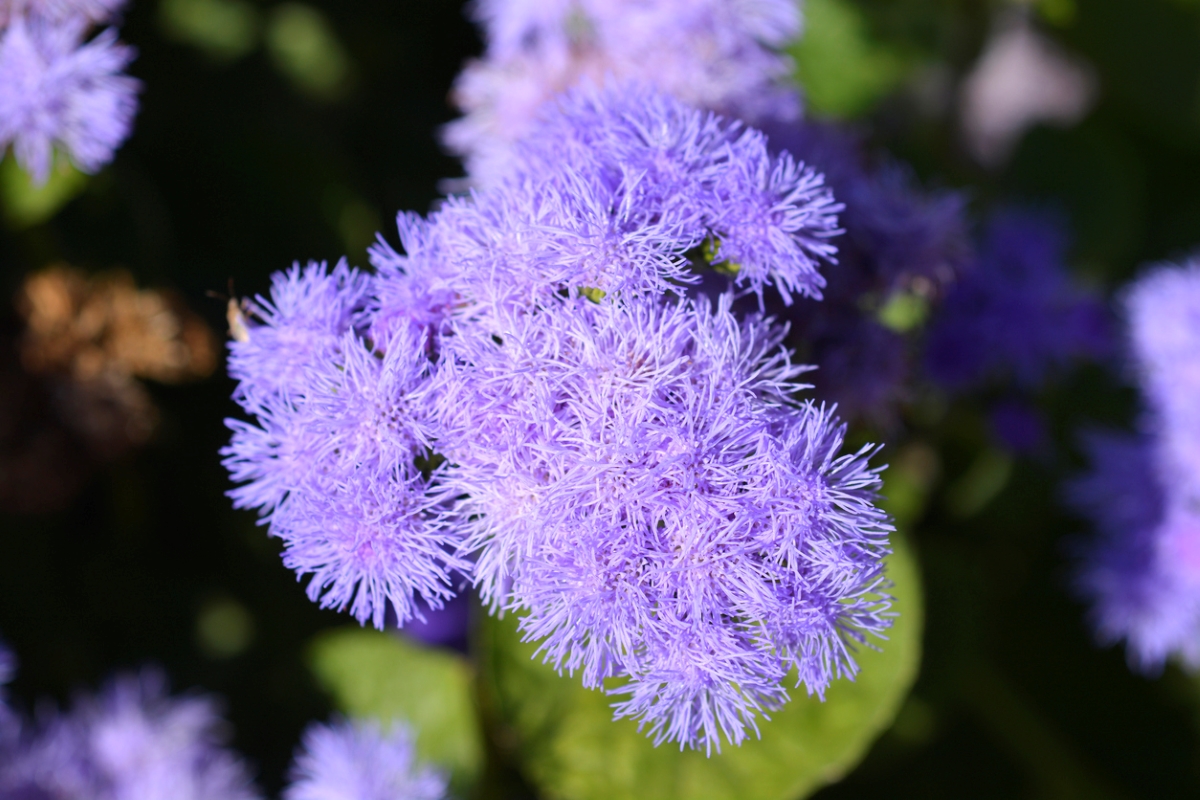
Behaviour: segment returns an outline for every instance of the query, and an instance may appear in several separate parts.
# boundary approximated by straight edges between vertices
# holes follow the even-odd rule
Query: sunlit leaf
[[[485,621],[480,639],[485,694],[496,723],[498,739],[546,796],[568,800],[607,800],[611,798],[658,800],[794,800],[838,779],[859,762],[877,735],[890,725],[915,678],[919,661],[922,624],[922,594],[915,559],[903,538],[897,536],[895,553],[888,561],[899,618],[879,651],[860,649],[861,672],[856,682],[838,681],[829,690],[824,704],[799,690],[788,705],[761,724],[762,737],[711,756],[666,745],[656,748],[632,720],[613,721],[609,696],[583,688],[578,678],[562,677],[532,657],[536,646],[519,640],[514,617]]]

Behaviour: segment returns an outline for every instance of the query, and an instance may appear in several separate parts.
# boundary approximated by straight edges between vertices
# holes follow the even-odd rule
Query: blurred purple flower
[[[139,675],[117,678],[97,697],[80,699],[71,713],[50,716],[29,727],[0,768],[0,796],[47,798],[54,800],[149,800],[168,797],[183,800],[251,800],[257,796],[244,763],[223,748],[222,724],[211,701],[203,698],[169,698],[162,675],[148,670]]]
[[[1200,555],[1194,551],[1200,539],[1200,517],[1184,509],[1171,509],[1159,472],[1155,440],[1140,434],[1092,434],[1085,442],[1092,470],[1069,487],[1068,498],[1079,512],[1092,521],[1098,536],[1084,547],[1075,583],[1080,593],[1091,605],[1089,617],[1099,639],[1107,645],[1125,639],[1130,663],[1141,672],[1159,671],[1167,658],[1177,653],[1192,667],[1200,666]]]
[[[800,33],[800,10],[792,0],[694,0],[688,3],[677,0],[556,0],[544,4],[521,0],[479,0],[474,13],[484,30],[486,49],[484,57],[468,64],[454,86],[454,99],[466,116],[448,125],[443,135],[450,150],[466,157],[468,174],[480,185],[490,184],[503,169],[512,145],[529,131],[549,100],[575,86],[612,79],[642,81],[686,103],[753,121],[769,113],[793,118],[799,112],[798,94],[784,83],[793,69],[790,59],[778,50]]]
[[[1182,267],[1158,266],[1137,280],[1125,298],[1131,345],[1140,383],[1147,405],[1152,412],[1151,427],[1158,440],[1162,455],[1161,469],[1172,476],[1172,492],[1184,502],[1200,506],[1200,347],[1200,259],[1195,259]]]
[[[396,724],[385,734],[377,722],[339,722],[330,725],[312,724],[305,732],[292,769],[291,784],[283,794],[284,800],[439,800],[446,796],[447,779],[433,769],[418,767],[411,735],[405,727]]]
[[[94,172],[108,162],[129,133],[137,106],[138,81],[120,73],[134,58],[133,49],[116,43],[116,32],[110,28],[89,41],[84,40],[94,18],[88,14],[105,10],[107,3],[81,4],[78,14],[44,17],[36,12],[42,9],[52,12],[68,9],[65,3],[37,3],[28,14],[13,13],[0,33],[0,150],[11,144],[16,158],[36,183],[44,183],[49,176],[54,146],[62,147],[77,167],[85,172]]]
[[[1190,668],[1200,668],[1200,437],[1200,415],[1195,406],[1200,383],[1200,264],[1194,261],[1184,267],[1158,266],[1137,280],[1124,298],[1131,346],[1147,412],[1141,436],[1095,436],[1088,442],[1093,472],[1076,483],[1070,496],[1077,508],[1095,523],[1099,536],[1087,550],[1077,579],[1081,592],[1092,604],[1093,624],[1104,641],[1126,640],[1131,662],[1142,670],[1157,670],[1171,655],[1178,655]]]
[[[0,0],[0,27],[4,26],[13,17],[22,14],[47,20],[53,22],[61,22],[71,19],[82,19],[97,23],[112,21],[117,14],[126,4],[127,0]]]
[[[418,598],[417,605],[417,613],[401,629],[403,634],[422,643],[452,648],[465,653],[467,649],[471,607],[471,594],[461,592],[447,601],[441,608],[434,608]]]
[[[924,361],[929,375],[936,382],[952,390],[964,390],[993,378],[1009,376],[1026,388],[1037,388],[1051,371],[1081,358],[1102,358],[1110,355],[1114,345],[1107,310],[1101,301],[1076,286],[1065,265],[1066,234],[1053,216],[1011,210],[997,213],[990,222],[976,266],[948,294],[929,330]]]

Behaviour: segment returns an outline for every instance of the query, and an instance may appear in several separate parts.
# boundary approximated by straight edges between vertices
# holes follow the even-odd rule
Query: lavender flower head
[[[796,116],[800,107],[794,90],[783,85],[793,65],[778,49],[800,34],[799,5],[791,0],[697,0],[688,3],[669,0],[556,0],[542,4],[518,0],[476,0],[475,17],[483,27],[486,46],[484,57],[467,65],[455,84],[454,98],[466,116],[445,128],[445,141],[451,150],[466,157],[468,174],[478,184],[488,184],[502,168],[512,144],[527,134],[546,102],[580,83],[598,83],[609,78],[643,80],[689,104],[752,120],[768,113]]]
[[[439,800],[446,796],[447,782],[445,777],[431,768],[417,766],[411,734],[401,725],[394,725],[386,734],[377,722],[341,722],[328,725],[313,724],[306,730],[292,769],[292,782],[283,795],[284,800]]]
[[[1071,498],[1078,509],[1094,521],[1100,535],[1086,550],[1078,578],[1080,592],[1091,602],[1094,627],[1102,641],[1126,640],[1131,664],[1142,670],[1157,670],[1170,656],[1178,656],[1192,669],[1200,667],[1200,483],[1200,418],[1195,409],[1195,394],[1200,385],[1200,265],[1193,263],[1183,268],[1159,267],[1138,280],[1127,294],[1125,306],[1131,346],[1146,405],[1143,432],[1136,436],[1094,436],[1089,443],[1093,471],[1074,485]]]
[[[1010,376],[1025,388],[1036,388],[1050,372],[1080,358],[1101,358],[1109,355],[1113,345],[1106,308],[1072,281],[1065,264],[1066,234],[1054,217],[1023,211],[1005,210],[996,214],[990,223],[975,267],[949,293],[931,325],[926,344],[926,372],[936,383],[953,390],[963,390],[997,377]]]
[[[1200,259],[1181,268],[1159,267],[1140,279],[1129,293],[1126,303],[1130,337],[1142,388],[1149,407],[1154,411],[1154,431],[1162,447],[1163,469],[1179,481],[1173,491],[1179,494],[1182,501],[1192,505],[1200,504],[1200,408],[1197,399],[1200,395]]]
[[[51,798],[55,800],[146,800],[169,797],[184,800],[251,800],[256,797],[246,767],[233,755],[222,748],[219,719],[211,702],[202,698],[171,698],[166,695],[165,682],[158,673],[144,671],[141,675],[118,678],[97,697],[81,699],[71,713],[50,717],[27,731],[0,768],[0,796]]]
[[[100,0],[23,2],[10,0],[0,3],[0,152],[11,144],[18,161],[37,183],[44,183],[49,176],[54,148],[61,148],[82,172],[95,172],[112,159],[114,152],[129,134],[137,107],[138,81],[121,73],[134,57],[133,49],[117,43],[115,30],[109,28],[90,40],[86,39],[93,23],[108,20],[123,3]]]
[[[238,361],[238,394],[258,424],[236,422],[225,462],[243,486],[233,491],[236,504],[261,508],[274,534],[285,538],[289,566],[315,574],[339,608],[350,603],[347,587],[390,578],[394,590],[373,595],[360,618],[389,598],[403,622],[405,590],[434,606],[450,592],[445,576],[454,568],[473,579],[491,608],[512,610],[548,661],[597,687],[607,676],[624,678],[615,712],[641,720],[656,739],[709,750],[753,732],[757,715],[786,701],[783,678],[793,666],[809,692],[820,695],[834,678],[855,675],[854,646],[890,625],[882,563],[891,524],[874,505],[879,470],[868,465],[873,448],[841,455],[843,429],[829,409],[794,399],[799,368],[781,345],[785,331],[759,314],[738,320],[729,294],[714,304],[680,296],[698,259],[721,263],[745,292],[786,302],[821,295],[838,208],[818,175],[784,155],[771,156],[761,135],[634,84],[570,92],[543,115],[492,186],[446,203],[427,219],[400,215],[403,255],[382,241],[371,252],[377,272],[351,301],[349,288],[310,293],[321,299],[302,315],[266,314],[249,331],[249,344],[262,343],[261,357]],[[405,486],[404,521],[381,533],[381,512],[398,506],[362,493],[390,468]],[[283,390],[267,371],[275,347],[317,357]],[[353,557],[364,542],[408,550],[371,573]],[[315,318],[341,338],[336,345],[290,349],[289,341],[317,341],[306,327]],[[310,277],[323,287],[361,285],[321,270]]]

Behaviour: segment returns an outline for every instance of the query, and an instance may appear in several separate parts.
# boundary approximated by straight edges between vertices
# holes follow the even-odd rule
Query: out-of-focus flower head
[[[1158,437],[1164,461],[1161,468],[1172,477],[1173,491],[1192,504],[1200,503],[1200,401],[1200,301],[1200,258],[1181,268],[1159,267],[1138,280],[1126,299],[1130,339],[1141,385],[1148,407],[1153,411],[1153,433]]]
[[[925,358],[926,369],[934,381],[952,390],[966,390],[989,379],[1010,377],[1027,389],[1037,388],[1050,372],[1080,358],[1102,358],[1110,355],[1113,345],[1108,311],[1101,301],[1075,284],[1065,264],[1066,234],[1055,217],[1028,211],[1003,210],[991,219],[975,267],[949,292],[929,330]]]
[[[544,4],[519,0],[477,0],[474,14],[484,28],[485,56],[467,65],[455,84],[454,98],[466,116],[445,128],[445,141],[451,150],[466,157],[468,174],[478,184],[489,184],[503,167],[511,145],[529,131],[543,106],[555,96],[583,82],[599,83],[610,78],[642,80],[689,104],[750,120],[769,114],[798,115],[799,103],[795,90],[784,85],[793,65],[778,49],[800,33],[800,6],[791,0],[651,0],[556,0]]]
[[[138,675],[117,678],[95,698],[81,698],[71,712],[51,716],[28,728],[0,768],[0,796],[51,798],[55,800],[146,800],[169,797],[184,800],[252,800],[258,796],[243,762],[224,748],[221,722],[211,701],[203,698],[169,698],[164,679],[156,672],[146,671]]]
[[[292,782],[283,794],[284,800],[439,800],[446,796],[447,779],[433,768],[418,766],[411,734],[403,725],[395,724],[386,733],[378,723],[361,721],[311,725],[305,732],[292,769]]]
[[[138,81],[121,73],[134,57],[134,50],[116,42],[116,31],[109,28],[90,40],[86,39],[94,22],[106,20],[124,3],[95,0],[68,2],[61,0],[23,3],[18,1],[0,4],[0,150],[11,145],[18,161],[37,183],[45,183],[50,173],[54,148],[61,148],[82,172],[95,172],[112,159],[114,152],[129,134],[137,107]]]
[[[610,675],[627,677],[616,712],[647,724],[655,738],[712,751],[722,738],[741,743],[761,712],[785,702],[784,677],[793,666],[809,692],[821,694],[832,679],[856,673],[852,647],[890,625],[882,566],[891,525],[873,503],[879,480],[868,449],[842,456],[842,428],[830,411],[792,398],[800,372],[781,345],[783,330],[758,314],[740,322],[731,312],[731,294],[716,304],[680,297],[696,263],[718,264],[747,295],[819,298],[839,209],[818,175],[783,155],[771,157],[763,136],[640,85],[573,90],[544,112],[495,182],[466,197],[451,199],[427,219],[400,216],[403,255],[382,241],[370,252],[377,271],[361,300],[347,282],[311,308],[337,308],[339,341],[301,351],[314,357],[287,391],[256,391],[258,426],[236,421],[226,463],[242,486],[232,492],[238,505],[259,507],[288,546],[289,565],[316,574],[309,593],[360,612],[347,587],[379,585],[404,623],[406,592],[436,607],[451,568],[472,577],[491,606],[515,611],[548,660],[594,686]],[[249,344],[269,329],[260,358],[238,362],[243,384],[267,380],[276,342],[310,341],[309,315],[290,322],[280,315],[247,330]],[[371,572],[361,555],[378,556],[382,542],[404,555]],[[360,606],[379,625],[377,599]],[[401,486],[379,497],[389,475]]]
[[[1095,436],[1088,442],[1092,473],[1076,482],[1071,497],[1076,507],[1095,524],[1099,535],[1087,549],[1077,580],[1082,593],[1092,603],[1092,618],[1099,637],[1105,641],[1126,640],[1131,663],[1143,670],[1157,670],[1170,656],[1178,656],[1191,668],[1200,667],[1200,450],[1200,419],[1194,398],[1200,386],[1200,265],[1194,262],[1184,267],[1158,266],[1136,281],[1124,300],[1131,349],[1146,408],[1142,434],[1135,436]]]

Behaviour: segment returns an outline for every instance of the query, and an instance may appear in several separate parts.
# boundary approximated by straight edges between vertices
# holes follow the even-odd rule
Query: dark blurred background
[[[458,2],[431,0],[275,3],[240,0],[133,0],[120,33],[140,53],[130,71],[145,83],[135,131],[108,169],[88,179],[60,170],[46,190],[31,190],[7,158],[0,165],[4,228],[0,230],[0,482],[64,482],[46,501],[13,492],[0,516],[0,630],[22,661],[13,692],[24,705],[94,686],[116,670],[162,664],[177,689],[194,688],[224,696],[236,747],[255,763],[263,788],[276,792],[302,725],[331,711],[305,664],[305,649],[315,632],[348,620],[311,604],[252,513],[231,510],[217,451],[227,438],[222,419],[235,413],[224,373],[180,386],[146,382],[159,419],[148,442],[98,454],[61,420],[55,386],[22,379],[16,351],[22,320],[12,302],[29,272],[65,262],[90,274],[125,268],[142,287],[171,289],[223,337],[227,295],[266,292],[270,273],[298,261],[348,259],[361,267],[376,230],[391,238],[397,210],[429,211],[441,181],[462,171],[437,145],[436,129],[455,115],[448,98],[453,77],[482,44]],[[1054,445],[1026,457],[1007,456],[990,440],[982,405],[928,402],[912,410],[890,458],[916,462],[932,487],[929,501],[908,524],[922,560],[927,595],[926,654],[918,684],[895,724],[856,771],[820,797],[1193,797],[1200,794],[1200,684],[1173,666],[1152,679],[1131,674],[1120,648],[1097,649],[1069,589],[1070,550],[1085,526],[1060,507],[1060,481],[1080,468],[1077,433],[1091,424],[1129,426],[1137,404],[1118,371],[1088,366],[1054,380],[1039,400],[1050,421]],[[853,121],[879,146],[910,162],[927,185],[966,190],[976,220],[1000,203],[1030,203],[1064,212],[1073,232],[1072,265],[1080,280],[1111,294],[1145,262],[1182,256],[1200,244],[1200,3],[1195,0],[1045,0],[1033,4],[954,0],[809,0],[805,41],[796,52],[812,115]],[[1076,70],[1078,92],[986,142],[973,137],[966,97],[990,44],[1013,26],[1036,31]]]

